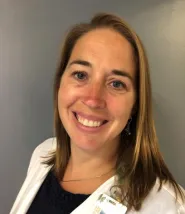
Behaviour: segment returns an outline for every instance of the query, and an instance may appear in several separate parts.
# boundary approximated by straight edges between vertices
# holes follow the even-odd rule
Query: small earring
[[[130,126],[130,125],[132,121],[132,116],[128,121],[125,129],[124,129],[126,133],[126,134],[130,136],[131,135]]]

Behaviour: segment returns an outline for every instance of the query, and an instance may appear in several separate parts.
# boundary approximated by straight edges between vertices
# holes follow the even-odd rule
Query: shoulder
[[[44,156],[48,154],[50,152],[54,151],[56,148],[56,138],[50,138],[46,140],[37,146],[34,151],[32,155],[32,158],[35,159],[39,158],[40,156]]]
[[[173,199],[175,199],[178,204],[183,205],[183,201],[182,201],[181,197],[177,197],[176,199],[176,195],[173,187],[172,184],[171,184],[168,182],[167,182],[163,184],[161,190],[161,192],[164,192],[164,194],[168,195]],[[179,187],[185,196],[185,191],[179,184]],[[157,180],[156,185],[157,186],[159,186],[159,180]]]
[[[36,147],[33,153],[33,154],[37,154],[37,153],[41,154],[42,153],[44,154],[51,151],[56,149],[56,138],[49,138],[47,139]]]
[[[30,163],[28,169],[28,173],[31,169],[31,168],[37,164],[37,165],[43,163],[41,162],[45,160],[43,158],[50,154],[51,152],[56,150],[56,138],[50,138],[46,140],[37,146],[33,152],[31,158]]]
[[[179,195],[176,199],[176,195],[173,187],[169,182],[163,183],[161,189],[159,190],[160,183],[158,179],[157,180],[153,188],[145,200],[143,204],[143,208],[145,211],[145,209],[149,211],[150,209],[154,211],[156,212],[154,213],[174,213],[185,214],[185,202],[183,201],[182,200],[180,196]],[[182,191],[185,195],[185,191],[182,187],[178,186],[182,189]]]

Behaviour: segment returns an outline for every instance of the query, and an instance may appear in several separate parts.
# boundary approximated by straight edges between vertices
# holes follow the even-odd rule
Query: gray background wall
[[[115,13],[125,18],[134,28],[143,40],[147,50],[151,67],[151,75],[153,86],[153,94],[155,117],[161,150],[170,169],[179,183],[185,188],[185,137],[184,133],[185,127],[185,30],[185,0],[114,0],[70,0],[66,1],[58,0],[33,0],[29,1],[21,0],[0,0],[0,140],[0,213],[4,214],[8,213],[19,189],[24,179],[31,154],[34,148],[41,142],[52,135],[52,83],[58,57],[60,44],[62,36],[69,26],[79,21],[88,20],[95,12],[104,11]]]

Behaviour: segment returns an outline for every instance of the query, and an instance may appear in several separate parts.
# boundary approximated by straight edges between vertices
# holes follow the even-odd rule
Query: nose
[[[87,89],[86,87],[85,95],[82,101],[85,105],[91,108],[97,108],[101,109],[105,108],[106,104],[104,90],[103,86],[99,83],[94,83],[96,84],[90,84]]]

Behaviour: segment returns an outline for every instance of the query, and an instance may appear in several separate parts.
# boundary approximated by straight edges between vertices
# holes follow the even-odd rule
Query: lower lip
[[[77,119],[74,113],[72,113],[74,122],[78,128],[80,130],[84,132],[84,131],[90,133],[95,133],[100,131],[105,128],[105,127],[107,123],[104,124],[98,127],[88,127],[81,124]]]

